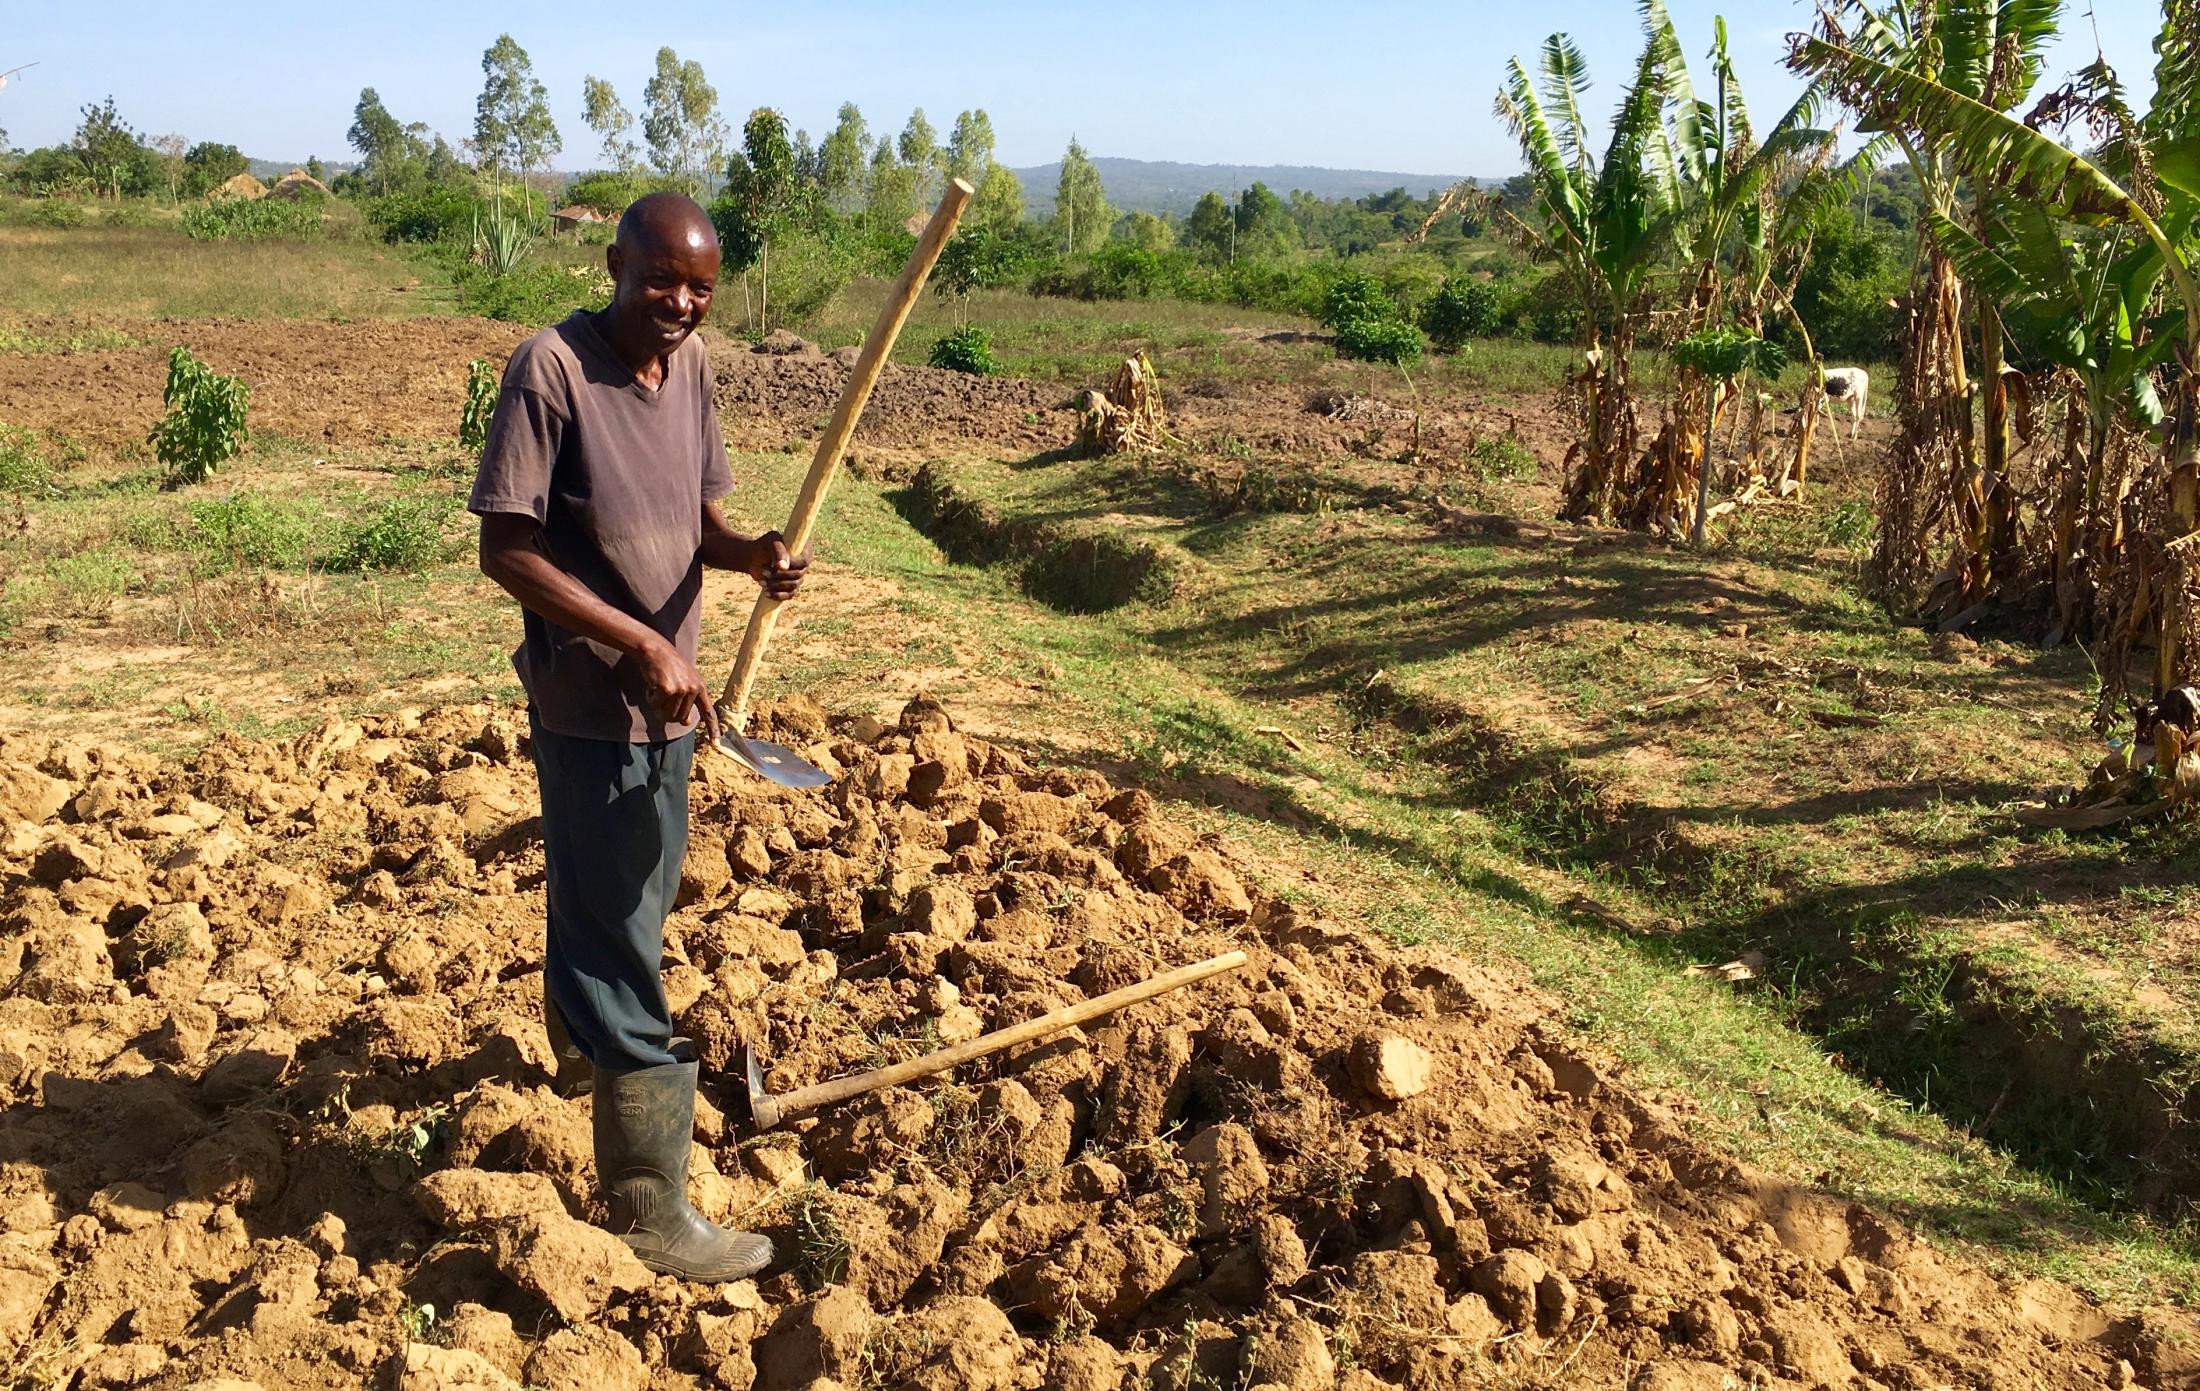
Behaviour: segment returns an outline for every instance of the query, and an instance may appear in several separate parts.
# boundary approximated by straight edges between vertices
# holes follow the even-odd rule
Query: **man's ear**
[[[607,272],[616,286],[620,278],[623,261],[622,247],[615,241],[605,247],[605,264]]]

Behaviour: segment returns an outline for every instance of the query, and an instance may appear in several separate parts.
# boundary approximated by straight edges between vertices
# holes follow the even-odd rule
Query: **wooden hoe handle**
[[[1248,960],[1245,951],[1237,950],[1166,972],[1150,979],[927,1055],[854,1076],[824,1082],[768,1098],[775,1117],[810,1111],[874,1091],[946,1071],[964,1062],[1045,1037],[1119,1011],[1134,1004],[1239,967]]]
[[[798,555],[805,549],[828,488],[891,349],[922,290],[936,260],[954,231],[974,189],[962,179],[953,179],[946,190],[867,336],[825,431],[782,534],[789,552]],[[758,597],[719,704],[721,726],[733,735],[743,732],[751,690],[781,604],[766,593]]]

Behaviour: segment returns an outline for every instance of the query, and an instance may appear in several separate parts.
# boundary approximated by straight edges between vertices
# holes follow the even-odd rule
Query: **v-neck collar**
[[[663,359],[663,372],[659,385],[654,389],[646,386],[596,326],[594,311],[576,310],[575,315],[591,339],[595,349],[609,363],[627,377],[625,388],[646,402],[654,403],[662,398],[666,387],[672,379],[673,365],[680,349],[685,347],[687,339],[669,356]]]

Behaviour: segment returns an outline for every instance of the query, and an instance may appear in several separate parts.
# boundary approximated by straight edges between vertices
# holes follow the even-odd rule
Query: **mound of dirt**
[[[2113,1322],[2056,1286],[2003,1287],[1860,1208],[1754,1174],[1704,1146],[1555,1033],[1543,997],[1442,952],[1367,939],[1266,895],[1241,850],[1190,835],[1152,798],[1081,769],[1036,769],[920,697],[897,723],[829,721],[806,700],[768,711],[767,729],[839,776],[828,790],[789,795],[703,759],[666,970],[680,1024],[707,1061],[691,1195],[707,1214],[768,1231],[781,1258],[763,1280],[714,1290],[650,1276],[593,1228],[588,1103],[552,1093],[539,1017],[542,865],[522,723],[486,705],[331,725],[288,744],[218,740],[180,766],[114,750],[0,741],[0,1348],[35,1383],[79,1387],[808,1387],[949,1388],[1626,1386],[1630,1388],[2195,1385],[2190,1324],[2150,1315]],[[760,1043],[781,1091],[973,1036],[1238,945],[1247,968],[917,1090],[892,1090],[759,1138],[738,1119],[737,1043]]]
[[[1037,452],[1066,443],[1074,432],[1074,416],[1060,387],[1018,378],[994,377],[889,362],[885,367],[855,434],[859,443],[890,448],[919,448],[953,440],[994,444],[1022,452]],[[814,439],[837,402],[854,363],[853,348],[820,357],[810,345],[788,333],[796,347],[760,345],[754,353],[714,351],[715,402],[730,443],[736,447],[767,448]]]

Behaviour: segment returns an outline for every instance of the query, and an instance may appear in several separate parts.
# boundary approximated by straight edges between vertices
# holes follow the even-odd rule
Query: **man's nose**
[[[678,313],[684,317],[691,313],[693,308],[693,294],[685,285],[674,289],[671,297],[672,303]]]

